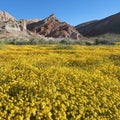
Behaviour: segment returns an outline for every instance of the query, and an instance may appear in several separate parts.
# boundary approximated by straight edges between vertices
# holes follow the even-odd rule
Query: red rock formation
[[[62,38],[66,37],[64,38],[78,39],[82,38],[82,35],[73,27],[64,22],[60,22],[53,14],[51,15],[47,18],[41,21],[37,22],[27,25],[28,30],[38,33],[45,36],[46,37]]]

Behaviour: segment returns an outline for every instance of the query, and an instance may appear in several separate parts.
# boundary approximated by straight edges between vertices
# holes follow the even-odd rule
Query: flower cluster
[[[69,47],[72,49],[56,49],[59,47],[55,45],[45,46],[16,46],[8,45],[0,49],[0,120],[81,120],[103,120],[112,119],[116,120],[120,119],[120,46],[80,46],[76,45]]]

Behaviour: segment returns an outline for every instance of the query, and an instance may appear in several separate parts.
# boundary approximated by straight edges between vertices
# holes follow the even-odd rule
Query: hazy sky
[[[68,23],[72,25],[76,25],[80,23],[92,20],[100,19],[116,13],[120,12],[120,0],[0,0],[0,10],[6,11],[18,19],[25,18],[38,18],[42,19],[48,16],[53,13],[54,13],[57,18],[58,18],[62,21],[66,21]]]

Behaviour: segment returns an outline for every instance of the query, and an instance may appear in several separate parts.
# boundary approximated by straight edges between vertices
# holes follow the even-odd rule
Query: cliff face
[[[25,24],[24,20],[19,21],[13,20],[7,20],[9,21],[0,22],[0,28],[1,30],[5,30],[10,32],[11,31],[22,31],[26,30],[26,22]]]
[[[51,15],[45,19],[37,22],[33,23],[27,25],[27,29],[33,32],[41,34],[45,36],[46,37],[62,38],[63,37],[67,38],[78,39],[82,38],[82,36],[76,29],[65,22],[60,22],[62,21],[58,20],[53,14]]]
[[[23,20],[17,21],[13,16],[6,12],[2,11],[0,11],[0,30],[5,30],[10,32],[13,31],[21,31],[26,30],[26,22]]]
[[[86,36],[93,36],[100,35],[108,33],[111,33],[120,34],[120,13],[117,13],[117,14],[110,16],[101,20],[90,22],[89,23],[89,24],[84,23],[84,24],[77,25],[76,28],[79,32]]]
[[[13,16],[6,12],[0,11],[0,39],[5,38],[6,38],[6,39],[10,37],[13,38],[20,38],[22,37],[24,39],[32,37],[28,34],[26,27],[26,23],[25,20],[23,20],[17,21]]]

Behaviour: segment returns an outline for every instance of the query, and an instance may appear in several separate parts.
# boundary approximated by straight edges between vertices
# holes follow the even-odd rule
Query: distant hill
[[[85,35],[96,25],[99,20],[92,20],[94,21],[89,21],[78,25],[74,27],[78,30],[78,31],[84,35]]]
[[[98,20],[92,21],[78,25],[76,27],[77,30],[85,36],[93,36],[105,34],[107,33],[120,34],[120,13],[116,13],[118,14],[115,14],[106,18],[102,19],[103,20]]]

